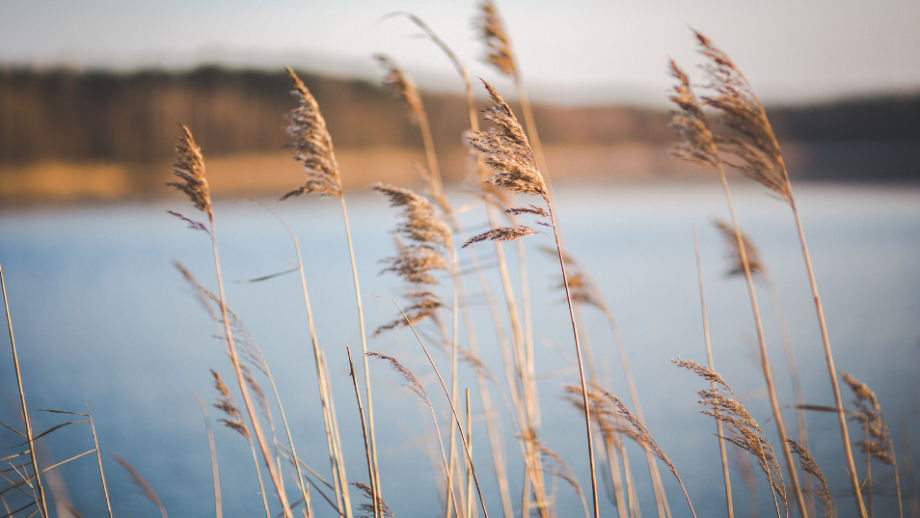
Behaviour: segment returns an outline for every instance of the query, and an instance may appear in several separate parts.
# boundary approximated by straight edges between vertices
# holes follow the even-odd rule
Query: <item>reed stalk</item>
[[[286,129],[293,138],[294,160],[302,162],[307,179],[304,185],[283,195],[282,200],[306,193],[318,193],[322,196],[333,196],[339,199],[341,205],[351,266],[362,346],[365,388],[367,400],[367,421],[374,483],[370,486],[376,492],[374,500],[380,499],[380,479],[378,469],[372,393],[367,358],[367,341],[362,301],[353,244],[345,199],[343,194],[338,165],[335,156],[332,140],[316,100],[296,74],[289,67],[287,70],[294,84],[293,95],[299,100],[299,105],[287,116],[291,124]]]
[[[695,225],[693,231],[700,295],[702,318],[707,357],[708,365],[709,369],[714,371],[713,358],[712,354],[705,295],[699,244]],[[728,518],[734,517],[730,477],[722,421],[716,416],[717,428],[725,489]],[[714,392],[717,388],[716,381],[711,381],[711,387]]]
[[[411,329],[428,360],[439,381],[447,399],[455,424],[459,431],[461,443],[464,445],[464,450],[467,460],[471,466],[471,470],[483,512],[484,518],[488,518],[488,513],[485,504],[477,474],[472,459],[471,449],[459,417],[447,386],[427,348],[418,333],[412,321],[403,311],[395,300],[391,298],[377,296],[380,298],[391,300],[398,309],[406,322],[406,325]]]
[[[371,484],[371,497],[372,501],[374,518],[380,518],[379,501],[377,497],[377,492],[373,486],[375,483],[372,455],[368,435],[368,429],[365,418],[361,397],[350,348],[346,347],[347,354],[350,368],[350,376],[353,381],[360,417],[365,448],[369,477],[369,481]]]
[[[807,512],[794,460],[788,444],[786,431],[774,385],[757,298],[747,251],[737,218],[722,160],[718,154],[717,141],[708,126],[707,120],[690,86],[688,76],[671,60],[672,75],[679,80],[674,93],[670,98],[680,109],[674,113],[673,124],[680,134],[682,141],[674,151],[676,155],[687,160],[711,167],[718,173],[725,195],[748,289],[759,347],[761,365],[788,473],[800,512],[803,518],[807,518]]]
[[[9,336],[11,345],[12,355],[22,413],[22,418],[25,425],[30,457],[36,483],[37,493],[35,497],[35,502],[41,517],[49,518],[44,490],[36,457],[31,420],[28,413],[20,369],[9,304],[5,287],[5,279],[0,266],[0,285],[2,289]]]
[[[181,126],[182,134],[177,145],[178,160],[173,167],[173,172],[181,181],[168,183],[187,194],[197,209],[207,214],[219,295],[219,302],[228,351],[255,437],[280,501],[285,518],[293,518],[279,474],[274,463],[243,375],[227,313],[226,300],[217,244],[216,230],[208,185],[204,173],[204,162],[201,150],[197,145],[189,129],[185,126]],[[197,229],[208,230],[201,224],[179,216]]]
[[[110,500],[105,476],[102,464],[98,440],[94,423],[87,401],[86,403],[87,413],[93,436],[98,465],[108,514],[109,518],[113,518]],[[222,518],[219,513],[217,518]]]
[[[780,332],[781,339],[792,385],[796,411],[797,443],[807,450],[809,446],[805,405],[798,366],[783,308],[776,285],[773,281],[764,259],[760,256],[759,250],[748,236],[742,232],[742,236],[752,275],[761,281],[768,291]],[[716,220],[715,224],[725,239],[732,262],[728,276],[739,275],[744,275],[744,267],[741,261],[737,238],[733,227],[721,220]],[[803,482],[803,491],[806,503],[814,516],[816,512],[812,479],[808,473],[804,471]]]
[[[202,408],[205,421],[211,459],[212,474],[214,491],[216,518],[222,518],[222,502],[217,459],[214,438],[210,423],[207,405],[199,396],[195,395],[195,398]]]
[[[505,368],[505,373],[517,420],[519,443],[524,455],[526,478],[522,508],[529,509],[529,486],[534,492],[542,518],[548,518],[547,502],[543,481],[543,470],[540,456],[523,437],[537,433],[534,422],[523,409],[535,407],[536,390],[531,388],[535,382],[514,358],[522,357],[526,338],[509,274],[503,244],[497,240],[493,242],[511,330],[511,355],[503,332],[501,322],[493,305],[488,286],[480,271],[479,276],[490,310]],[[463,82],[470,128],[474,133],[479,131],[479,123],[468,70],[448,45],[423,21],[412,13],[404,12],[394,12],[385,17],[404,16],[421,29],[429,39],[443,51],[460,76]],[[502,472],[497,474],[505,517],[513,516],[507,477]],[[494,425],[487,420],[491,444],[497,472],[504,466],[495,436]],[[487,198],[490,192],[486,191],[486,211],[490,226],[496,229],[499,225],[496,204]],[[475,152],[476,168],[480,180],[485,181],[488,177],[483,157]],[[484,408],[492,405],[483,401]],[[470,249],[474,262],[478,262]]]
[[[483,81],[494,103],[484,114],[494,127],[487,133],[477,132],[470,139],[471,146],[487,156],[487,162],[496,170],[496,174],[487,180],[489,184],[518,193],[540,196],[547,205],[547,210],[534,206],[511,209],[507,211],[517,214],[529,213],[549,221],[540,221],[552,228],[565,289],[577,358],[584,406],[589,409],[587,386],[581,350],[558,229],[546,185],[536,165],[526,136],[510,109],[495,89]],[[590,411],[585,411],[585,419],[592,487],[592,499],[595,518],[599,516],[593,434]],[[535,233],[528,227],[498,228],[474,237],[467,241],[464,247],[472,243],[487,240],[508,240]]]
[[[858,511],[862,518],[868,517],[860,492],[849,435],[824,313],[800,216],[796,204],[791,183],[779,145],[762,105],[745,77],[726,54],[714,46],[708,38],[697,32],[696,36],[701,48],[701,53],[711,61],[705,68],[711,78],[716,95],[705,99],[707,105],[717,110],[724,116],[726,124],[738,134],[720,137],[720,143],[728,151],[741,159],[742,163],[733,166],[773,191],[788,203],[793,215],[814,301],[826,359],[835,401],[850,481],[856,498]],[[792,479],[796,490],[797,500],[801,500],[797,480]],[[784,441],[784,453],[789,464],[789,450]]]

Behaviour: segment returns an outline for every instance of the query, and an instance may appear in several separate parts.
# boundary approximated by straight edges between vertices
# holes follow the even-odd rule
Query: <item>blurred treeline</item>
[[[46,160],[97,160],[127,162],[151,162],[171,159],[179,122],[189,125],[208,156],[280,151],[288,141],[283,115],[295,106],[285,72],[233,71],[211,66],[185,72],[144,71],[127,74],[99,71],[0,69],[0,162],[15,163]],[[814,107],[769,109],[770,117],[781,140],[811,142],[893,142],[902,147],[920,143],[920,95],[846,101]],[[361,148],[377,146],[421,148],[421,140],[404,113],[403,107],[378,85],[367,81],[335,79],[302,73],[302,79],[317,98],[337,148]],[[582,108],[537,105],[535,116],[546,144],[612,145],[629,141],[665,145],[673,139],[666,110],[610,106]],[[468,120],[461,96],[428,93],[424,98],[438,146],[461,147]]]

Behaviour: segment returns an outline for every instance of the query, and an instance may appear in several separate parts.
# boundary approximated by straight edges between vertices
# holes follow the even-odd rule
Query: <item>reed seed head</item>
[[[307,179],[303,186],[284,195],[282,199],[307,193],[317,192],[322,196],[329,195],[342,198],[341,182],[337,162],[335,158],[332,140],[315,99],[304,84],[289,67],[287,70],[294,84],[293,95],[299,100],[299,106],[286,115],[290,123],[285,129],[294,139],[292,146],[294,150],[293,159],[303,163]]]
[[[399,207],[403,209],[401,216],[405,221],[397,226],[397,232],[416,242],[436,246],[449,248],[451,244],[451,231],[449,226],[441,220],[437,212],[427,199],[410,190],[380,183],[370,186],[371,190],[382,194],[390,199],[391,207]]]
[[[816,461],[806,448],[792,439],[787,439],[787,443],[789,444],[792,451],[800,457],[800,465],[803,471],[812,475],[819,481],[819,487],[815,492],[822,507],[821,514],[822,518],[831,518],[834,516],[833,509],[833,502],[823,473]]]
[[[503,74],[512,77],[516,78],[517,72],[513,53],[502,21],[492,0],[484,0],[479,5],[480,14],[475,21],[475,25],[479,32],[481,37],[487,48],[485,60]]]
[[[547,188],[542,175],[537,167],[529,141],[523,129],[508,106],[497,91],[486,82],[482,81],[494,103],[487,109],[483,111],[485,119],[493,123],[488,132],[476,131],[468,140],[473,148],[486,156],[486,162],[496,170],[496,173],[485,182],[514,192],[541,196],[547,200]]]
[[[382,498],[377,497],[377,501],[380,515],[385,518],[393,518],[393,514],[386,503]],[[351,484],[358,488],[365,496],[373,502],[374,496],[373,490],[367,485],[360,482],[355,482]],[[360,515],[356,518],[373,518],[375,511],[375,506],[371,503],[363,503],[358,506],[360,510],[367,513],[371,513],[371,516]]]
[[[686,160],[713,167],[718,170],[721,164],[714,136],[708,126],[708,122],[696,96],[692,90],[688,76],[671,59],[670,63],[671,74],[679,81],[674,87],[674,93],[668,98],[677,105],[677,109],[672,111],[672,117],[671,126],[676,129],[680,141],[672,150],[672,154]]]
[[[841,373],[844,381],[849,387],[854,395],[853,403],[859,411],[849,419],[862,423],[867,428],[869,435],[869,440],[855,442],[863,452],[868,454],[873,458],[888,465],[894,465],[895,461],[893,453],[890,447],[891,441],[890,434],[874,392],[865,384],[846,373]]]
[[[366,356],[377,358],[388,362],[393,370],[399,374],[405,381],[404,386],[410,389],[430,407],[431,404],[426,391],[420,382],[412,373],[408,368],[404,366],[393,357],[377,352],[368,352]]]
[[[465,248],[471,244],[483,241],[506,241],[516,239],[520,237],[537,233],[532,228],[524,226],[516,227],[504,227],[488,231],[484,233],[475,236],[466,241],[460,248]]]
[[[167,185],[172,186],[187,194],[197,209],[211,216],[211,202],[208,184],[205,175],[205,168],[203,156],[200,148],[196,143],[190,130],[186,125],[180,125],[181,132],[176,146],[177,160],[173,165],[173,173],[180,181],[167,183]]]
[[[414,83],[406,77],[400,68],[396,65],[392,59],[385,55],[377,54],[374,57],[387,73],[386,77],[382,81],[382,85],[404,103],[408,111],[409,118],[412,123],[417,125],[422,117],[424,117],[424,109],[419,91]]]
[[[250,440],[250,435],[247,427],[242,419],[242,415],[239,410],[231,393],[217,372],[212,369],[211,372],[214,379],[214,386],[219,394],[217,401],[213,406],[223,412],[228,417],[217,420]]]
[[[743,261],[742,261],[737,237],[733,226],[722,220],[717,219],[713,222],[724,238],[725,244],[731,263],[727,276],[744,275],[745,271]],[[745,250],[747,260],[752,276],[761,275],[766,275],[766,270],[765,263],[761,258],[759,250],[755,245],[748,235],[742,232],[741,235]]]
[[[715,95],[703,97],[704,102],[721,113],[726,124],[734,133],[717,137],[717,142],[742,161],[728,164],[775,192],[784,200],[791,203],[791,192],[787,173],[780,148],[764,109],[747,80],[731,59],[705,36],[695,31],[701,52],[709,61],[703,67],[710,79]]]

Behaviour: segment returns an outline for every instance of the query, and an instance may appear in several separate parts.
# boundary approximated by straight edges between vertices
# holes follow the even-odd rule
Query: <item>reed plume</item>
[[[180,125],[181,133],[176,148],[178,158],[174,164],[172,172],[180,180],[176,182],[168,182],[167,185],[175,187],[186,194],[194,204],[195,208],[211,216],[211,201],[208,183],[205,177],[205,167],[201,149],[195,141],[191,132],[187,126]]]
[[[220,264],[213,210],[205,176],[205,165],[200,147],[196,144],[191,132],[184,124],[176,146],[177,160],[173,167],[173,173],[182,181],[168,183],[187,195],[197,209],[208,214],[210,236],[218,286],[218,296],[216,301],[220,309],[227,349],[251,424],[252,431],[260,450],[281,504],[283,514],[285,518],[293,518],[278,467],[275,465],[250,396],[241,363],[239,359],[231,328]]]
[[[492,123],[492,128],[488,132],[477,131],[468,140],[475,149],[486,156],[486,162],[496,170],[495,174],[486,180],[486,183],[518,193],[536,195],[547,199],[548,193],[544,179],[538,168],[527,136],[508,106],[497,91],[488,82],[482,81],[494,103],[483,113],[485,119]]]
[[[688,76],[671,60],[670,65],[672,74],[678,81],[670,98],[679,108],[672,113],[672,123],[683,140],[673,151],[677,156],[699,163],[712,166],[718,173],[727,202],[737,245],[744,271],[757,335],[761,365],[790,481],[803,518],[807,515],[806,506],[792,454],[786,441],[787,434],[772,376],[772,370],[769,360],[764,332],[749,259],[746,254],[746,248],[738,221],[723,165],[716,146],[720,142],[720,138],[713,135],[701,106],[691,88]]]
[[[710,382],[721,386],[714,389],[700,390],[697,393],[704,408],[701,413],[722,422],[732,431],[734,437],[723,438],[748,452],[756,459],[758,465],[766,476],[771,487],[778,518],[781,514],[776,499],[778,495],[785,509],[787,507],[786,490],[781,470],[772,447],[763,431],[732,390],[718,373],[693,361],[678,358],[671,361],[679,367],[692,371]]]
[[[734,230],[730,224],[717,218],[713,223],[723,236],[728,252],[730,263],[726,276],[731,276],[744,275],[745,271],[740,251]],[[752,275],[765,275],[765,265],[760,255],[759,250],[747,234],[742,232],[742,240],[748,264]]]
[[[116,454],[111,453],[112,458],[121,465],[130,474],[131,481],[142,495],[156,505],[160,511],[163,518],[168,518],[166,511],[161,501],[153,489],[144,477],[128,462]]]
[[[484,0],[479,5],[479,15],[474,23],[486,48],[485,60],[492,65],[502,74],[511,78],[516,86],[527,132],[532,142],[536,162],[543,174],[548,176],[549,169],[546,162],[536,125],[531,104],[525,87],[520,69],[516,62],[516,57],[501,18],[498,13],[495,3],[491,0]]]
[[[293,159],[302,163],[307,179],[301,187],[285,194],[282,199],[303,194],[316,192],[323,196],[343,197],[338,164],[335,158],[332,140],[315,98],[295,73],[289,67],[287,70],[294,84],[292,93],[299,103],[298,107],[291,111],[287,117],[290,123],[285,129],[294,139],[292,146],[294,153]]]
[[[657,457],[664,462],[679,483],[684,493],[692,515],[696,517],[695,511],[689,496],[683,483],[672,461],[670,460],[638,417],[623,404],[621,400],[617,397],[608,393],[604,392],[604,396],[614,404],[619,414],[628,424],[626,436],[634,440]]]
[[[841,372],[842,377],[854,396],[853,404],[859,411],[851,415],[850,419],[862,424],[866,432],[865,440],[855,442],[866,457],[866,487],[869,497],[869,512],[872,513],[872,487],[870,458],[894,467],[897,499],[899,504],[899,515],[903,517],[903,509],[897,463],[891,436],[875,394],[866,384],[859,381],[847,373]]]
[[[351,265],[362,347],[365,389],[367,400],[367,421],[374,482],[372,486],[380,498],[380,477],[377,468],[377,453],[372,394],[367,358],[367,341],[362,300],[353,245],[345,200],[342,190],[338,164],[335,158],[332,140],[315,99],[293,70],[286,68],[295,86],[292,93],[299,102],[298,106],[287,116],[291,124],[284,129],[293,137],[294,160],[302,163],[307,179],[304,185],[284,195],[281,200],[307,193],[316,192],[323,196],[334,196],[338,198],[341,205]],[[343,486],[343,493],[348,491]]]
[[[539,169],[534,162],[529,142],[520,125],[510,109],[495,89],[482,81],[494,103],[484,113],[484,117],[492,123],[492,128],[487,132],[475,132],[468,140],[475,149],[486,156],[486,160],[497,172],[484,182],[514,192],[541,196],[547,205],[546,216],[538,216],[549,221],[539,221],[553,229],[559,264],[565,287],[582,390],[584,407],[588,407],[587,383],[573,305],[569,290],[559,231],[554,215],[547,188]],[[592,486],[592,501],[595,518],[599,518],[599,512],[593,435],[589,412],[585,412],[587,442]],[[495,240],[495,236],[488,232],[472,238],[490,239]]]
[[[373,503],[369,504],[365,503],[359,505],[359,509],[367,513],[371,513],[371,517],[364,515],[359,516],[358,518],[370,518],[377,515],[388,518],[393,518],[393,514],[386,503],[382,498],[376,498],[377,508]],[[359,489],[368,499],[374,501],[374,491],[368,486],[360,482],[355,482],[351,484]]]
[[[834,514],[834,505],[823,472],[808,450],[802,445],[790,439],[788,441],[794,453],[798,455],[800,459],[800,465],[803,471],[818,479],[819,487],[816,493],[822,508],[822,518],[833,518]]]
[[[748,81],[730,58],[701,33],[695,32],[702,54],[708,59],[704,69],[708,75],[715,94],[704,98],[707,105],[717,110],[733,133],[719,136],[717,140],[722,148],[734,155],[741,162],[730,162],[731,166],[768,188],[789,204],[793,214],[813,296],[838,417],[850,481],[855,495],[859,514],[863,518],[868,518],[860,491],[841,397],[823,309],[801,221],[789,177],[780,148],[765,111]],[[795,474],[789,471],[798,497],[800,493]],[[790,453],[783,442],[784,452],[788,465]]]
[[[442,182],[431,130],[426,111],[425,111],[421,96],[416,86],[388,56],[379,54],[374,57],[387,73],[382,82],[383,86],[397,97],[406,107],[410,122],[418,126],[422,135],[428,167],[428,172],[436,187],[437,192],[442,188]]]

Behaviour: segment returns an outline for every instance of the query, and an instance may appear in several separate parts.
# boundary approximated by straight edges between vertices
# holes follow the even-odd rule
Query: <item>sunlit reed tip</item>
[[[282,199],[307,193],[318,192],[322,196],[329,195],[341,198],[342,190],[338,167],[335,157],[332,140],[315,99],[305,85],[291,69],[287,70],[294,84],[293,95],[299,100],[299,106],[286,115],[290,123],[285,129],[294,139],[292,146],[294,153],[293,159],[302,163],[307,177],[306,182],[299,188],[284,195]]]
[[[211,202],[208,184],[205,175],[205,167],[201,149],[196,143],[189,128],[184,125],[180,125],[181,133],[176,146],[177,160],[174,164],[172,172],[180,181],[167,183],[167,185],[172,186],[187,194],[197,209],[211,215]]]
[[[491,85],[482,81],[494,103],[489,108],[483,111],[485,117],[492,125],[488,132],[476,131],[468,140],[475,149],[486,156],[486,162],[496,170],[496,174],[485,181],[488,183],[515,192],[540,196],[547,200],[548,192],[544,179],[538,168],[527,136],[508,105]]]

